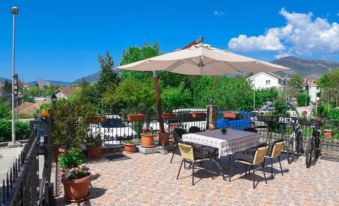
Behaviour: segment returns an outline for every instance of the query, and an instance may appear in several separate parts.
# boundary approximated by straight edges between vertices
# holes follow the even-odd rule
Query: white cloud
[[[225,12],[216,10],[212,13],[216,16],[221,16],[225,14],[223,13]]]
[[[253,36],[240,35],[237,37],[233,38],[229,41],[228,46],[230,49],[244,51],[274,51],[279,53],[279,55],[286,53],[293,54],[330,54],[339,52],[339,24],[335,22],[330,23],[327,19],[321,18],[313,18],[313,13],[299,13],[289,12],[283,9],[279,13],[286,19],[286,24],[281,27],[270,28],[263,35]]]

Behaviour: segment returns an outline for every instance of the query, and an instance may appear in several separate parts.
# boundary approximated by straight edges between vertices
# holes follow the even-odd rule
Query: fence
[[[283,138],[287,140],[291,135],[293,130],[292,125],[277,123],[277,117],[267,117],[263,116],[258,119],[254,113],[234,111],[218,111],[215,124],[217,128],[227,127],[239,130],[243,130],[247,128],[256,128],[261,135],[264,141],[273,141],[279,138]],[[105,122],[101,123],[91,124],[88,134],[91,135],[100,135],[106,144],[119,144],[125,140],[134,139],[141,136],[140,135],[142,128],[147,126],[159,131],[160,127],[157,114],[146,114],[143,121],[129,122],[126,114],[112,115],[105,115],[109,118]],[[179,127],[186,129],[187,131],[193,126],[205,131],[207,124],[207,109],[178,109],[173,111],[171,118],[164,118],[164,123],[165,131],[171,133],[174,128]],[[332,138],[329,138],[324,135],[321,136],[323,150],[334,151],[339,151],[339,137],[335,137],[338,133],[339,122],[331,121],[326,120],[326,125],[331,125],[334,134]],[[302,124],[303,136],[305,144],[307,143],[309,137],[311,137],[312,129],[309,125]],[[324,134],[324,127],[322,127],[322,134]]]
[[[2,180],[2,187],[0,190],[0,206],[11,205],[33,206],[40,205],[49,205],[51,202],[50,184],[51,160],[52,156],[51,151],[52,146],[50,128],[51,124],[49,122],[35,121],[30,121],[30,136],[28,141],[25,145],[18,158],[14,162],[12,167],[10,168],[6,178]],[[41,144],[40,135],[44,135],[44,145]],[[43,169],[40,171],[41,166],[39,166],[39,161],[43,162]],[[41,149],[43,156],[39,156]]]
[[[153,114],[146,114],[143,121],[128,121],[128,114],[110,115],[104,115],[107,117],[106,121],[97,123],[92,123],[89,128],[88,135],[100,135],[103,140],[105,144],[119,144],[123,141],[133,139],[140,137],[140,133],[142,132],[142,128],[146,127],[151,128],[154,130],[159,130],[160,126],[157,114],[151,113]],[[206,109],[184,109],[180,110],[175,110],[170,116],[164,118],[164,122],[165,132],[171,133],[174,128],[179,127],[185,128],[188,131],[192,126],[197,127],[202,130],[206,130]]]

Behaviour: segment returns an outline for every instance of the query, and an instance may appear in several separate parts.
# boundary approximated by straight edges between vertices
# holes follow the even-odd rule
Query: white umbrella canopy
[[[165,71],[189,75],[221,75],[236,72],[274,72],[288,70],[289,68],[266,62],[243,56],[227,51],[221,50],[210,46],[210,45],[199,43],[188,48],[169,53],[155,57],[118,67],[118,69],[140,71]]]

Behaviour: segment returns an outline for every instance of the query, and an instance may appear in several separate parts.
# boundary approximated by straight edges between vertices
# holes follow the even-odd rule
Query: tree
[[[131,63],[149,58],[160,55],[161,53],[160,54],[159,44],[155,41],[152,45],[144,44],[143,46],[139,47],[134,46],[130,47],[123,51],[122,59],[121,60],[120,65],[123,65]],[[125,78],[130,78],[137,79],[142,81],[146,81],[152,77],[152,72],[131,71],[122,71],[122,76],[125,80]]]
[[[178,86],[176,87],[167,87],[162,90],[162,92],[161,96],[163,104],[164,110],[168,112],[172,112],[175,109],[189,107],[190,105],[191,99],[191,95],[187,88],[186,90],[184,86],[184,82],[180,82]]]
[[[114,63],[112,57],[109,53],[110,52],[106,52],[106,57],[99,56],[98,58],[100,65],[100,75],[96,85],[97,88],[99,93],[102,94],[106,92],[112,88],[113,87],[114,88],[120,81],[120,79],[118,74],[114,69],[113,71],[114,65]]]
[[[328,104],[332,104],[336,107],[338,103],[339,97],[339,69],[334,69],[331,71],[326,73],[318,80],[318,84],[319,86],[322,90],[323,95],[321,96],[325,98]]]
[[[292,97],[297,97],[300,92],[303,88],[304,84],[303,83],[303,78],[299,74],[295,73],[294,72],[288,81],[288,95]]]
[[[139,113],[137,112],[145,113],[149,113],[154,112],[155,104],[155,96],[154,91],[153,84],[151,80],[145,81],[137,80],[132,78],[128,78],[121,82],[117,88],[116,92],[109,95],[105,96],[104,100],[111,102],[113,104],[118,104],[123,105],[122,110],[127,113]]]

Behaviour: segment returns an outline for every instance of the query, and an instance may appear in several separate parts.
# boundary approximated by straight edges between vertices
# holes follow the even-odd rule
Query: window
[[[270,85],[270,80],[266,80],[266,85]]]

